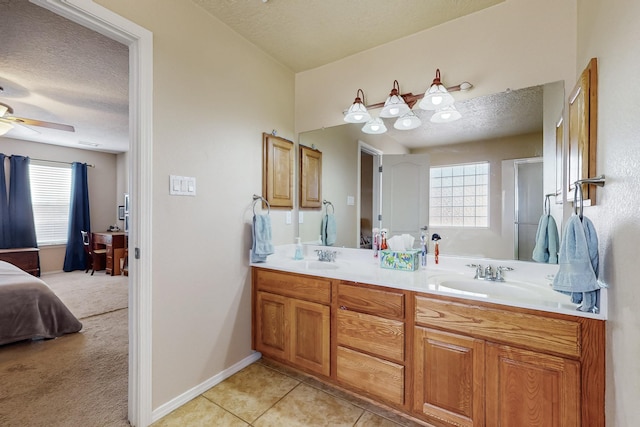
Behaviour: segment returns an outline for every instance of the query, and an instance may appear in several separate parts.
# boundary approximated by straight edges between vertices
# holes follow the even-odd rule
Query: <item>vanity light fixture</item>
[[[413,111],[409,111],[404,115],[400,117],[396,120],[394,124],[394,128],[400,130],[409,130],[414,129],[418,127],[422,124],[421,120],[417,117]]]
[[[440,70],[436,69],[436,76],[431,85],[427,90],[419,104],[419,108],[426,110],[437,110],[454,103],[454,99],[443,84],[441,83],[440,76]]]
[[[344,121],[348,123],[364,123],[370,121],[371,117],[366,108],[363,102],[364,96],[364,92],[360,89],[358,89],[356,98],[353,103],[349,108],[344,117]],[[360,94],[362,94],[362,98],[360,98]]]
[[[362,129],[362,132],[369,134],[381,134],[386,133],[387,129],[384,123],[381,118],[373,118],[365,124]]]
[[[431,122],[436,123],[445,123],[454,121],[460,119],[461,115],[455,107],[454,105],[449,105],[435,111],[430,120]]]
[[[397,80],[394,81],[393,87],[379,115],[380,117],[387,118],[398,117],[403,115],[407,113],[410,109],[410,108],[405,101],[399,94],[399,84]]]

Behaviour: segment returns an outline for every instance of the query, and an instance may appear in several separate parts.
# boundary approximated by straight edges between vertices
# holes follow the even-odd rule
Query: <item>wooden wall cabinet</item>
[[[322,208],[322,153],[312,148],[300,146],[300,181],[299,185],[300,191],[300,208]]]
[[[265,355],[295,366],[309,372],[326,376],[330,376],[330,305],[331,285],[329,281],[310,277],[293,275],[265,270],[254,269],[254,319],[253,338],[254,348]]]
[[[263,133],[263,195],[271,207],[284,207],[293,208],[293,190],[294,168],[294,158],[295,154],[293,142],[267,133]]]

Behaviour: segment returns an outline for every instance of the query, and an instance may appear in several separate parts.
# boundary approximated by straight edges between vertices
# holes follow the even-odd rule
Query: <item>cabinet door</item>
[[[290,361],[297,365],[306,369],[326,376],[330,376],[330,307],[312,302],[290,299],[291,351]]]
[[[284,360],[288,360],[289,336],[288,307],[287,298],[282,296],[263,292],[257,292],[256,307],[256,341],[255,345],[257,350],[264,354],[276,357]]]
[[[435,422],[458,426],[484,426],[484,340],[418,327],[415,330],[414,391],[414,410]],[[492,427],[500,424],[487,423]]]
[[[486,366],[486,394],[487,426],[565,427],[576,427],[580,425],[580,367],[579,362],[563,358],[490,343],[487,345]]]

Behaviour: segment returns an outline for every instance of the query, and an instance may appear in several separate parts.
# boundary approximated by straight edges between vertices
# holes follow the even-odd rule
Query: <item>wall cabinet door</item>
[[[330,376],[330,307],[321,304],[300,300],[266,292],[258,291],[256,297],[256,349],[265,355],[289,362],[302,369],[327,376]]]
[[[484,426],[484,352],[485,342],[482,340],[420,327],[416,327],[414,347],[414,410],[440,425],[467,426]],[[501,425],[489,423],[487,425],[494,426]]]
[[[486,416],[488,426],[567,427],[576,427],[580,425],[580,365],[577,361],[501,345],[488,343],[486,357]]]
[[[305,301],[290,299],[291,331],[291,362],[306,369],[326,376],[330,376],[330,308],[321,304]]]

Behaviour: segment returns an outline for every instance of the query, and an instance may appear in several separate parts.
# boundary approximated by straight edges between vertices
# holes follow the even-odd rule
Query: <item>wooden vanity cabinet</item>
[[[406,370],[405,345],[405,294],[401,291],[378,287],[370,288],[363,285],[341,282],[338,285],[336,319],[336,380],[340,384],[396,406],[402,406],[405,402],[405,378]]]
[[[426,420],[440,426],[552,426],[571,427],[604,425],[604,322],[599,320],[473,302],[465,303],[449,298],[417,295],[415,300],[414,363],[414,394],[413,411]]]
[[[253,269],[254,306],[253,311],[253,348],[265,355],[309,372],[326,376],[330,376],[330,318],[331,284],[329,280],[308,276],[303,276],[260,269]]]

